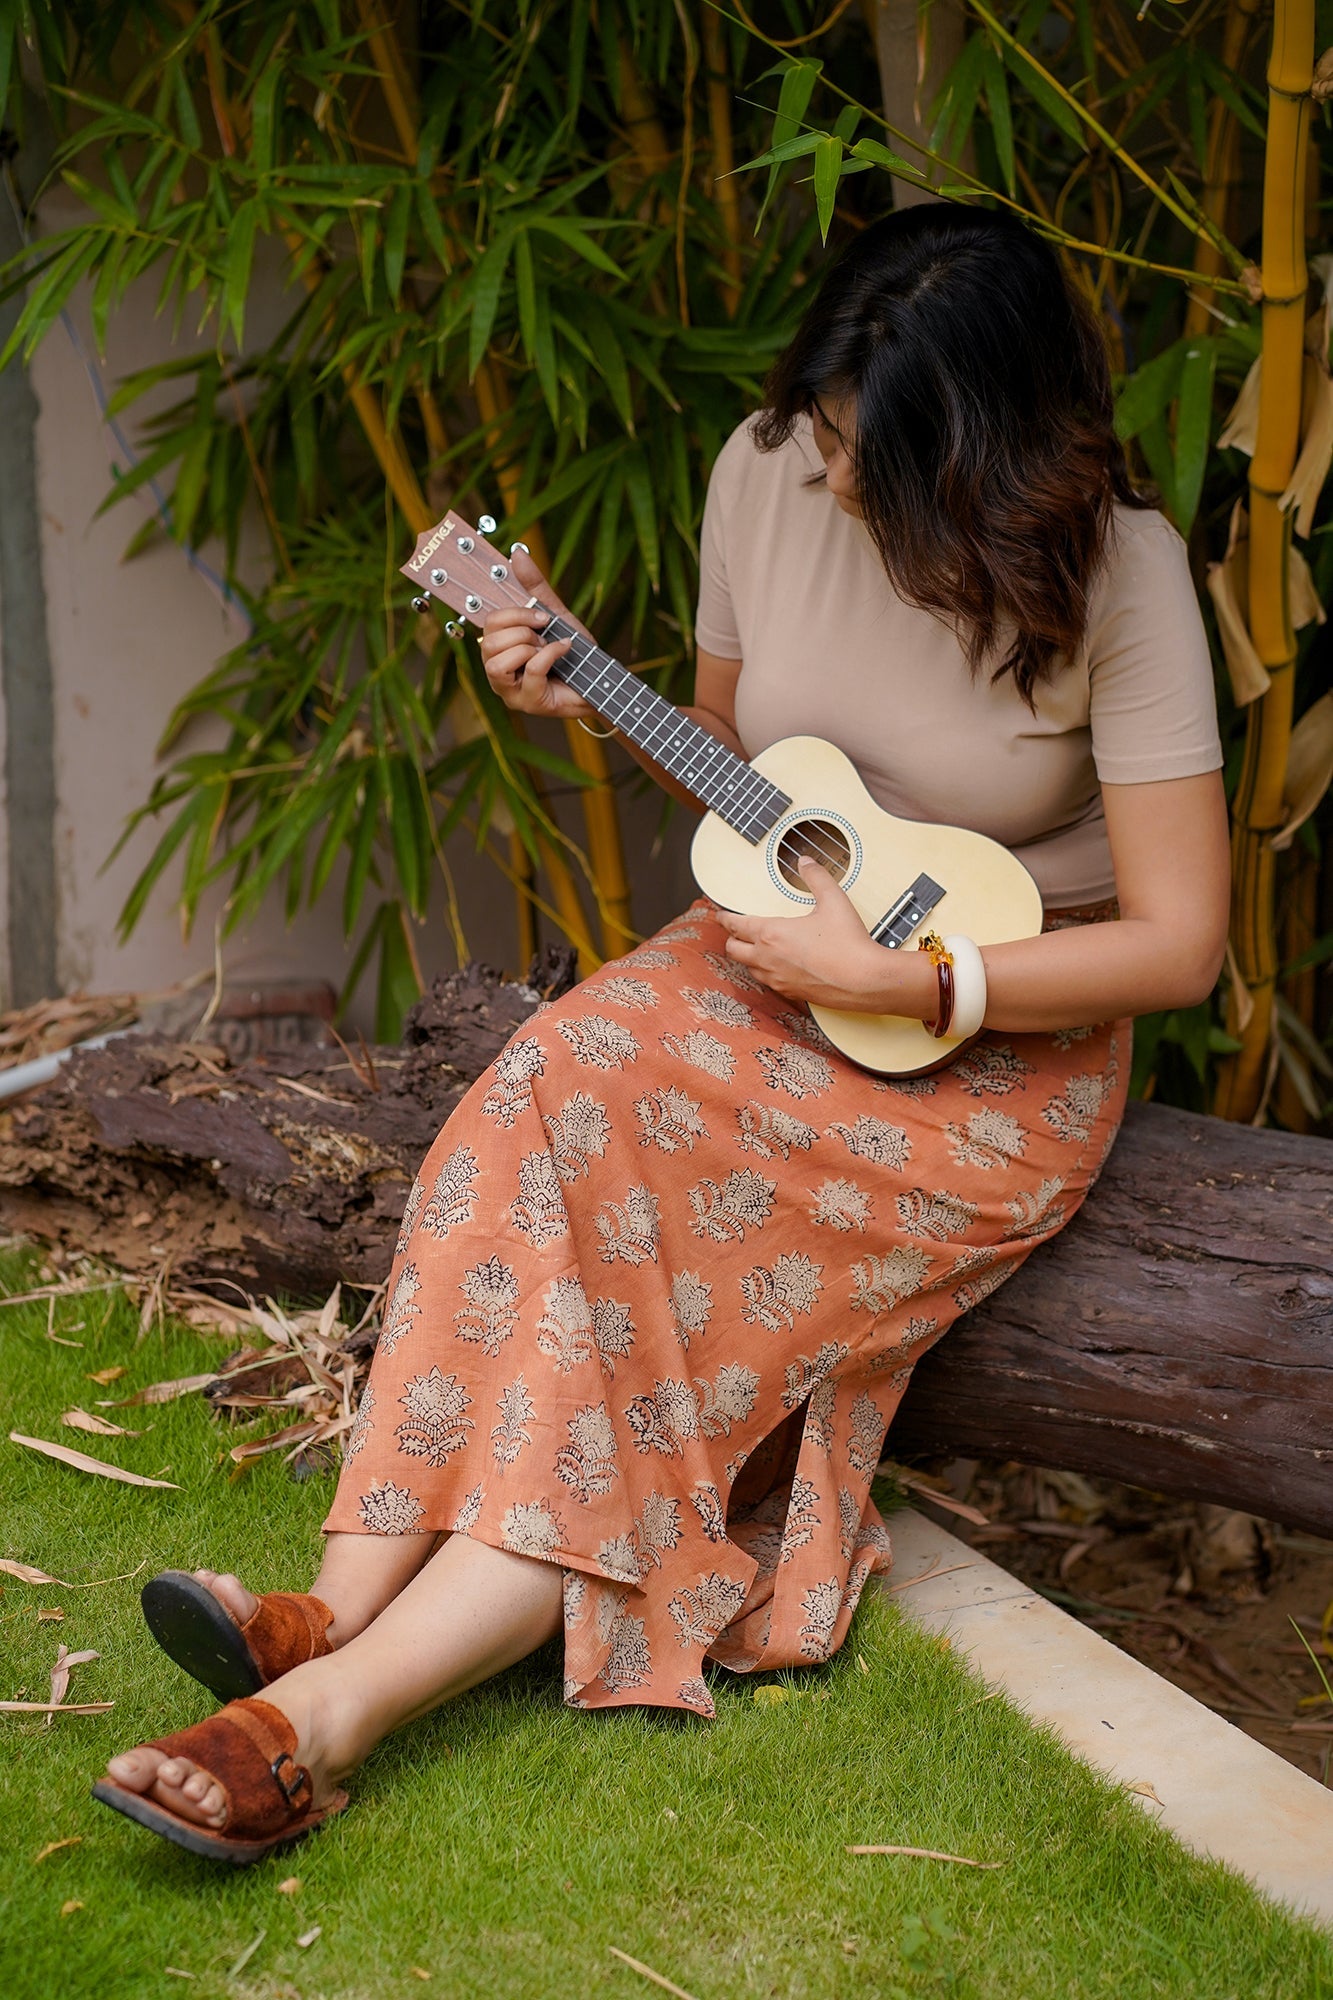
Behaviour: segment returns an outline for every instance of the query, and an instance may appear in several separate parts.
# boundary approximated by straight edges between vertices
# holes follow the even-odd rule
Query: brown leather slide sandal
[[[279,1847],[298,1841],[348,1805],[347,1795],[340,1791],[329,1805],[315,1809],[310,1771],[295,1762],[296,1737],[290,1721],[273,1705],[255,1698],[233,1702],[205,1721],[143,1746],[191,1760],[223,1787],[227,1802],[225,1823],[217,1829],[186,1820],[152,1798],[126,1788],[109,1777],[94,1783],[91,1796],[164,1838],[197,1854],[239,1866],[254,1862]]]
[[[326,1632],[334,1614],[321,1600],[308,1594],[276,1592],[260,1596],[254,1613],[244,1626],[238,1625],[215,1595],[188,1572],[169,1570],[151,1579],[140,1594],[146,1623],[160,1647],[179,1665],[224,1702],[248,1697],[295,1667],[332,1651]]]

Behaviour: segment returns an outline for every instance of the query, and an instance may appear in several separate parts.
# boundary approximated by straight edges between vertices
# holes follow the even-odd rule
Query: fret
[[[744,760],[560,617],[553,615],[542,633],[550,640],[570,639],[569,651],[553,666],[552,673],[575,689],[599,713],[751,843],[769,831],[792,801]]]

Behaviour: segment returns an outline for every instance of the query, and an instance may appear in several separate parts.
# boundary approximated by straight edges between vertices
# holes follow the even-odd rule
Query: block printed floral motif
[[[453,1315],[456,1336],[465,1341],[479,1344],[487,1355],[494,1357],[512,1333],[517,1321],[517,1305],[520,1289],[515,1270],[495,1255],[465,1271],[459,1287],[468,1303]]]
[[[568,1220],[555,1161],[549,1150],[544,1148],[527,1154],[519,1161],[517,1170],[518,1192],[509,1209],[511,1226],[533,1249],[540,1249],[568,1234]]]
[[[566,1700],[588,1709],[642,1701],[712,1715],[705,1657],[741,1671],[822,1661],[841,1642],[860,1590],[891,1549],[869,1493],[886,1423],[919,1355],[1076,1210],[1113,1137],[1125,1088],[1118,1030],[985,1038],[929,1078],[881,1079],[848,1064],[808,1015],[728,959],[721,924],[703,901],[686,919],[538,1012],[461,1102],[409,1192],[372,1377],[349,1434],[330,1529],[384,1535],[455,1532],[553,1564],[563,1575]]]
[[[547,1136],[556,1171],[561,1181],[567,1184],[588,1176],[592,1161],[604,1158],[611,1135],[611,1125],[605,1106],[586,1092],[577,1092],[563,1103],[559,1112],[544,1121]]]
[[[481,1109],[483,1115],[493,1118],[502,1129],[509,1131],[532,1103],[531,1083],[545,1072],[546,1057],[541,1043],[534,1038],[524,1036],[511,1041],[492,1066],[492,1080],[482,1100]]]
[[[421,1228],[432,1237],[442,1240],[455,1228],[471,1220],[476,1200],[475,1183],[480,1171],[479,1161],[470,1147],[463,1143],[452,1152],[440,1170],[421,1215]]]
[[[444,1375],[437,1365],[424,1374],[411,1378],[399,1400],[408,1415],[395,1429],[400,1453],[424,1459],[433,1467],[443,1466],[451,1453],[462,1450],[475,1423],[464,1414],[474,1400],[456,1374]]]
[[[777,1184],[747,1167],[730,1171],[721,1183],[706,1177],[689,1190],[688,1200],[694,1212],[693,1233],[717,1243],[743,1240],[747,1229],[761,1229],[771,1213]]]

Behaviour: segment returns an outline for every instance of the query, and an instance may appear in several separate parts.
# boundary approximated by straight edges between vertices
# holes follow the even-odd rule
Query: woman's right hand
[[[488,614],[482,627],[481,656],[489,684],[508,708],[519,712],[565,720],[595,715],[593,707],[564,681],[550,678],[552,667],[565,655],[571,643],[569,639],[543,644],[539,635],[554,612],[584,630],[553,591],[530,555],[520,550],[511,557],[513,574],[529,593],[542,599],[540,607],[506,606]]]

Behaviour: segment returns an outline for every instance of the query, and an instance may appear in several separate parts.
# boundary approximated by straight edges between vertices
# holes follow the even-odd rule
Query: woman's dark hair
[[[953,623],[974,670],[1014,633],[993,678],[1011,673],[1025,702],[1058,654],[1072,659],[1084,635],[1091,588],[1112,528],[1112,504],[1150,505],[1133,487],[1114,426],[1108,361],[1100,330],[1049,247],[1019,222],[1001,213],[936,201],[893,214],[866,228],[828,273],[766,384],[766,405],[753,430],[760,449],[777,449],[815,404],[848,397],[856,407],[856,436],[849,441],[862,517],[900,597]]]

